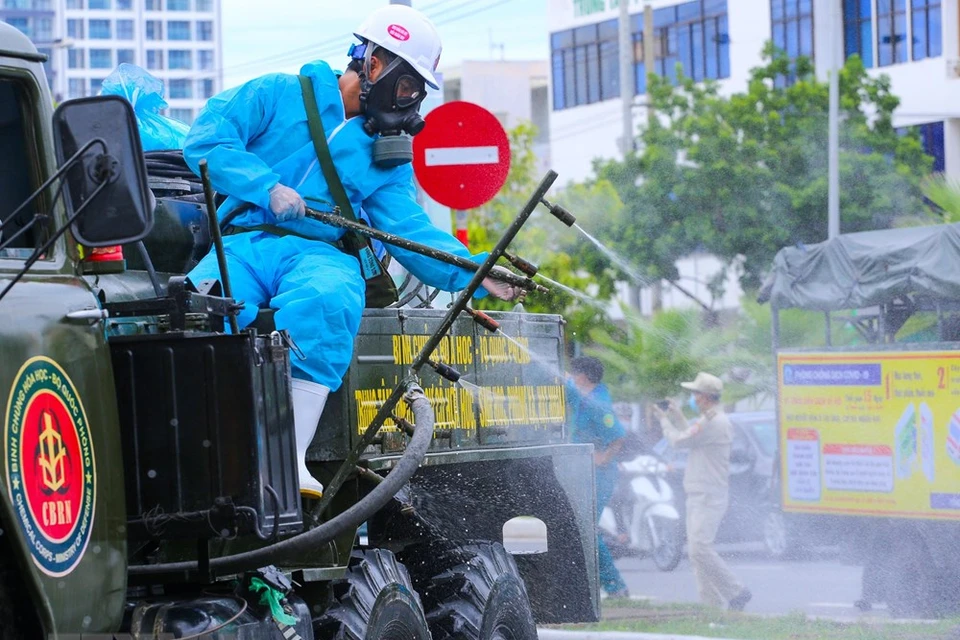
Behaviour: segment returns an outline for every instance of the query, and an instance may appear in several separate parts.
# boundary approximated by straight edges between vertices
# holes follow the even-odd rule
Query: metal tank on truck
[[[543,199],[557,175],[549,173],[484,264],[464,264],[477,275],[447,310],[406,306],[366,311],[344,386],[331,398],[308,454],[310,470],[326,486],[322,499],[300,498],[291,399],[290,361],[299,351],[266,310],[247,331],[226,331],[239,307],[222,280],[190,284],[183,275],[218,239],[211,189],[189,174],[177,154],[143,154],[130,104],[109,96],[65,102],[54,112],[37,49],[13,27],[0,23],[0,121],[4,204],[0,206],[0,387],[6,391],[0,504],[0,638],[116,637],[155,638],[535,638],[535,623],[597,620],[599,609],[591,447],[570,444],[565,422],[562,318],[511,312],[485,315],[465,307],[470,296],[538,205],[570,224],[573,216]],[[513,556],[502,547],[504,524],[520,515],[538,518],[546,525],[548,548],[543,553]],[[536,286],[524,275],[507,276],[528,290]]]
[[[759,299],[771,305],[778,378],[779,466],[780,501],[793,542],[817,541],[824,533],[845,543],[845,556],[864,565],[862,597],[856,604],[863,610],[884,602],[897,617],[955,615],[960,608],[960,564],[955,550],[960,504],[960,283],[960,225],[943,225],[847,234],[821,244],[780,250]],[[822,313],[823,339],[819,345],[782,345],[781,316],[794,308]]]

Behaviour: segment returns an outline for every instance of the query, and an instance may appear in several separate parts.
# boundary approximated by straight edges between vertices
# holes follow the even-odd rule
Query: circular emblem
[[[72,572],[84,555],[92,531],[96,492],[96,475],[93,445],[83,405],[70,378],[52,359],[36,356],[25,363],[15,378],[9,397],[5,422],[4,453],[7,486],[11,502],[36,564],[47,575],[58,577]]]
[[[397,24],[390,24],[387,29],[387,33],[396,40],[403,41],[409,40],[410,34],[406,28]]]

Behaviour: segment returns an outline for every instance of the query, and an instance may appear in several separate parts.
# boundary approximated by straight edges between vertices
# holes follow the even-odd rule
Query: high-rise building
[[[168,115],[190,123],[207,99],[222,88],[221,0],[2,0],[0,18],[14,25],[35,41],[40,50],[50,56],[47,70],[55,99],[61,100],[98,94],[104,79],[121,63],[132,63],[144,68],[164,82],[169,109]]]

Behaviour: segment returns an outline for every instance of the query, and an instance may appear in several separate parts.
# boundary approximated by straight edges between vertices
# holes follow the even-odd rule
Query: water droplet
[[[102,550],[100,545],[94,545],[93,549],[92,550],[94,554],[98,554],[101,553]]]
[[[66,585],[67,584],[63,581],[59,581],[57,585],[58,589],[64,589]]]
[[[170,424],[172,427],[176,427],[180,424],[179,423],[178,419],[174,418],[170,420]]]
[[[206,439],[202,441],[202,445],[204,448],[208,448],[210,447],[212,443],[208,440]]]
[[[156,478],[158,474],[156,470],[150,469],[147,473],[148,478],[152,479]]]
[[[89,627],[92,622],[92,618],[89,616],[85,616],[82,620],[82,625],[85,627]]]
[[[229,537],[230,533],[231,532],[227,529],[223,529],[220,533],[223,538]]]

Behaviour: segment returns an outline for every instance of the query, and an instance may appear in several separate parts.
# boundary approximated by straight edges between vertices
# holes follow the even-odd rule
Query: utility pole
[[[625,159],[634,149],[634,130],[632,109],[636,92],[634,85],[634,60],[632,36],[630,25],[629,0],[619,0],[619,61],[620,65],[619,74],[622,111],[622,135],[621,148]]]
[[[840,235],[839,148],[839,78],[843,55],[839,27],[841,18],[840,9],[840,0],[830,0],[829,18],[830,22],[830,54],[828,145],[828,239],[834,239]]]
[[[643,40],[645,72],[647,77],[656,72],[656,39],[654,25],[654,13],[652,7],[648,1],[644,7],[644,26]],[[662,310],[663,289],[661,280],[657,279],[650,284],[651,298],[651,307],[653,314]],[[657,118],[652,102],[647,91],[646,106],[649,126],[653,125]]]

